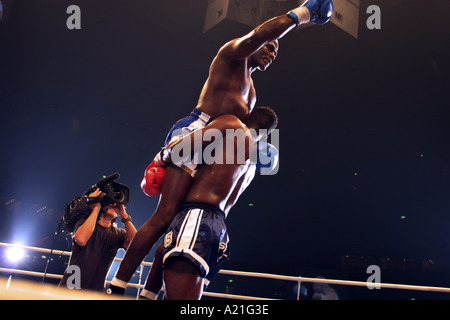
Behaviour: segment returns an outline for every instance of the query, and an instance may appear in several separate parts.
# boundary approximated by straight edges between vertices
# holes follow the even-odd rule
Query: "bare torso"
[[[256,146],[248,130],[246,132],[245,140],[233,137],[231,138],[227,135],[224,139],[225,143],[229,143],[230,139],[234,139],[235,151],[234,158],[231,165],[226,163],[226,156],[224,152],[227,148],[217,148],[216,159],[223,159],[223,163],[203,164],[197,172],[187,195],[184,201],[191,202],[200,202],[209,204],[218,207],[227,214],[238,198],[254,178],[256,166],[250,162],[250,155],[256,151]],[[237,160],[237,148],[238,144],[245,144],[245,159],[243,163]]]
[[[234,115],[240,120],[235,127],[246,128],[243,123],[256,103],[256,94],[251,74],[256,69],[265,70],[276,57],[278,50],[278,44],[275,40],[289,28],[293,26],[289,18],[281,17],[279,22],[274,21],[265,25],[271,29],[272,22],[277,30],[273,34],[269,32],[267,38],[257,36],[253,38],[254,32],[242,38],[230,41],[221,48],[211,64],[208,78],[203,87],[196,108],[209,115],[214,119],[224,115]],[[237,164],[218,164],[202,165],[195,176],[185,201],[190,202],[202,202],[218,207],[227,214],[238,198],[254,178],[256,166],[250,163],[249,155],[256,151],[256,145],[249,132],[246,138],[248,146],[245,163]]]
[[[210,67],[209,76],[203,87],[202,91],[199,98],[197,108],[209,115],[214,119],[225,114],[230,114],[234,115],[243,121],[254,106],[256,101],[256,94],[248,64],[248,59],[244,59],[235,61],[229,61],[219,53],[213,61]]]

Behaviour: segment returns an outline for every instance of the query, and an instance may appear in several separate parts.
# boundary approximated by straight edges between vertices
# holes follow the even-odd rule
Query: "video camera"
[[[103,178],[81,195],[76,197],[66,206],[63,217],[63,221],[67,230],[71,233],[74,231],[74,228],[77,221],[82,218],[86,218],[90,215],[91,211],[90,205],[96,203],[101,203],[102,208],[113,203],[122,204],[128,204],[130,194],[129,187],[123,184],[113,181],[120,177],[120,173],[116,173]],[[90,198],[89,195],[98,188],[102,192],[99,196]]]

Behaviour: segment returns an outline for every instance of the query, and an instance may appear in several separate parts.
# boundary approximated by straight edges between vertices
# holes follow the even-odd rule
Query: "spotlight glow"
[[[19,262],[24,256],[24,250],[18,246],[17,245],[12,247],[11,247],[6,251],[6,255],[9,261],[12,262]]]

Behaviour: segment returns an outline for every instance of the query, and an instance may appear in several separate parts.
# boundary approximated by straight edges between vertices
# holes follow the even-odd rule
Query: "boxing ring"
[[[16,280],[18,284],[14,290],[10,288],[11,278],[13,274],[52,279],[61,279],[63,275],[48,273],[22,270],[13,268],[0,268],[0,274],[8,274],[9,280],[0,275],[0,299],[34,299],[62,299],[111,299],[109,296],[101,293],[87,294],[84,290],[81,296],[74,292],[70,293],[67,291],[81,291],[77,290],[57,289],[55,285],[32,283]],[[369,284],[384,289],[391,289],[421,291],[429,292],[450,293],[450,288],[444,287],[413,285],[386,283],[369,283],[366,281],[357,281],[317,278],[298,276],[289,276],[255,272],[250,272],[227,270],[221,270],[218,274],[264,279],[269,279],[292,282],[297,285],[297,300],[300,300],[301,287],[303,283],[318,283],[334,285],[365,287]],[[252,300],[276,300],[276,299],[235,294],[208,292],[203,292],[203,296],[219,299]],[[43,248],[27,246],[19,246],[0,242],[0,247],[11,248],[20,248],[27,251],[31,251],[61,256],[70,256],[71,251],[53,250]],[[138,293],[144,288],[141,272],[137,283],[129,283],[127,287],[133,287],[138,289]],[[140,269],[142,271],[143,267],[151,267],[153,263],[147,262],[142,262]],[[122,259],[116,257],[114,260],[120,262]],[[105,282],[109,284],[110,280]]]

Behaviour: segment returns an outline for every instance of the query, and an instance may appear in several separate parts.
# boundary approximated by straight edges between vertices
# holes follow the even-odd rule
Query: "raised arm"
[[[124,205],[122,204],[114,204],[116,205],[112,205],[112,206],[120,218],[125,227],[127,239],[125,241],[123,245],[125,249],[128,249],[128,247],[137,231],[135,227],[131,221],[132,221],[131,216],[129,216]]]
[[[74,241],[80,246],[85,246],[87,242],[93,234],[97,220],[98,215],[101,209],[101,203],[90,204],[92,211],[88,218],[85,221],[77,230],[74,234]],[[98,188],[94,192],[89,195],[89,197],[98,197],[101,192]]]
[[[275,17],[263,23],[246,35],[240,38],[232,40],[226,44],[219,50],[219,54],[231,60],[240,60],[249,57],[267,43],[280,39],[288,32],[298,25],[311,21],[317,24],[324,24],[329,20],[334,9],[332,0],[307,0],[300,7],[296,8],[284,15]]]
[[[296,26],[294,20],[287,15],[283,15],[271,19],[258,26],[245,36],[232,40],[227,43],[220,49],[218,54],[229,60],[241,60],[250,56],[260,49],[264,45],[275,40],[279,39]]]

